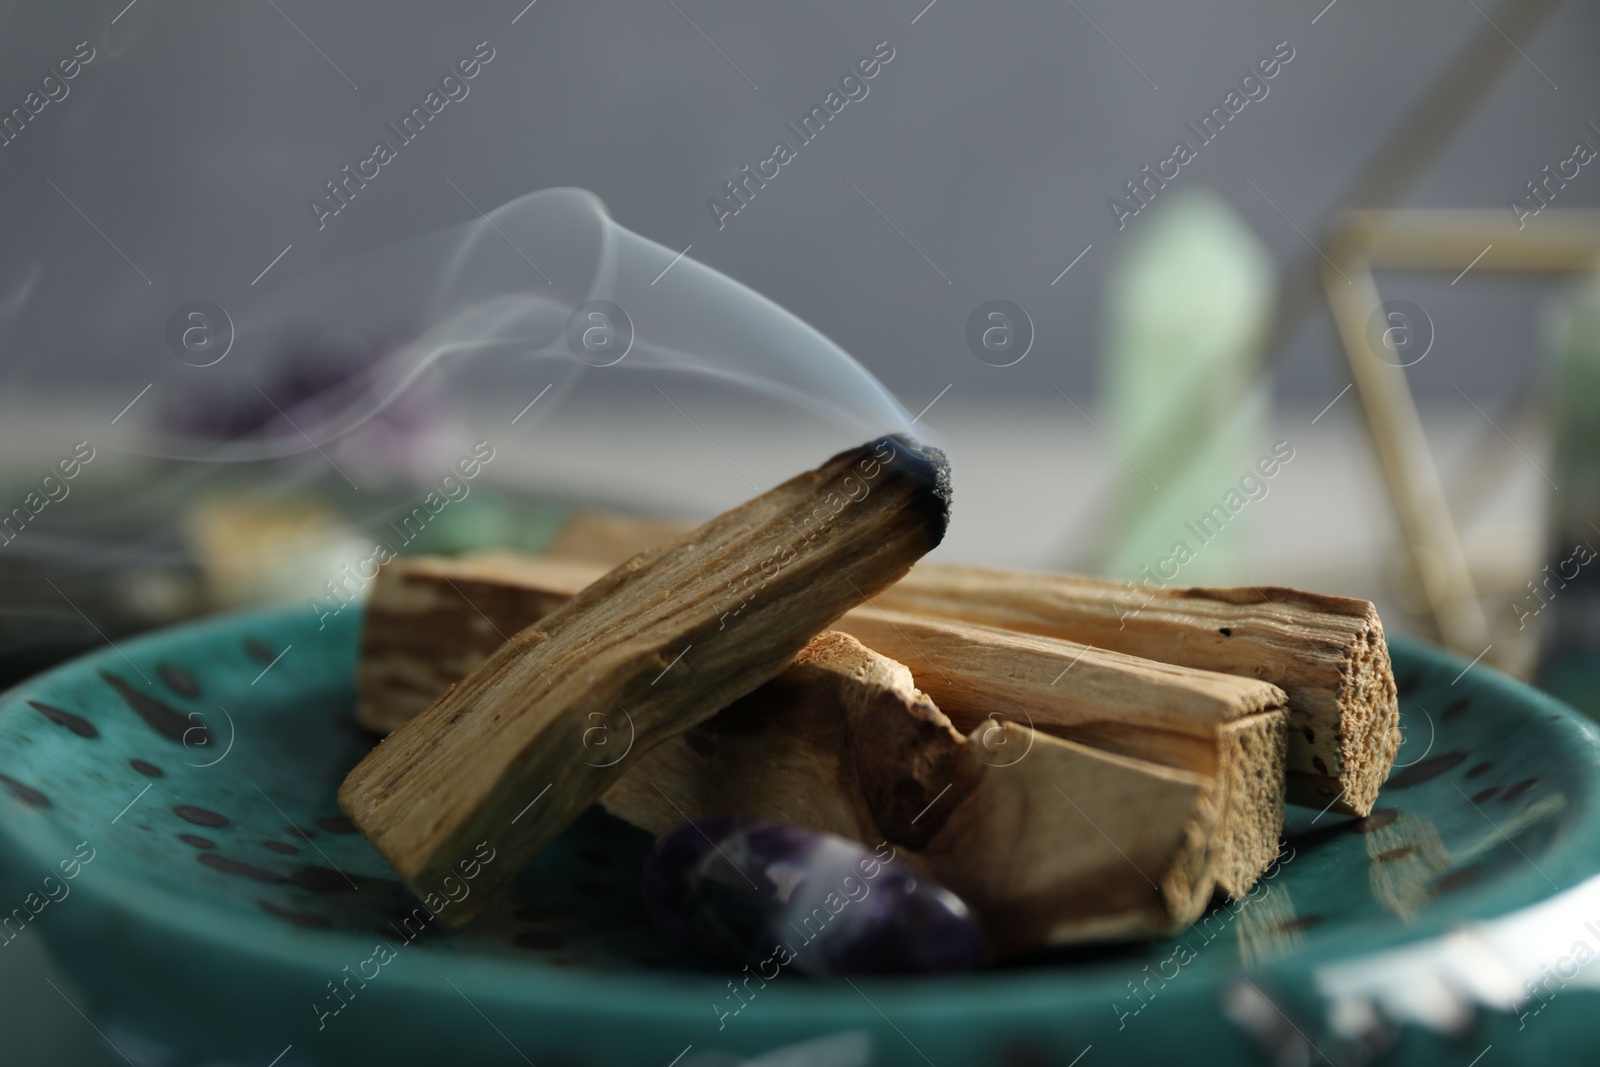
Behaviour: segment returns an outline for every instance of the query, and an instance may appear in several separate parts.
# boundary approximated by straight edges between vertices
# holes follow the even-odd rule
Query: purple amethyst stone
[[[660,927],[687,946],[721,959],[758,966],[768,979],[787,966],[810,975],[854,975],[932,973],[966,970],[983,963],[986,942],[979,924],[959,896],[895,861],[895,849],[886,842],[873,850],[844,838],[776,821],[734,816],[715,816],[685,823],[660,838],[646,862],[643,876],[645,903]]]

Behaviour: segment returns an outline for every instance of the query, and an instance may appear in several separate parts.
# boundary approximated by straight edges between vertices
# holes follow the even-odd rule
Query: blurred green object
[[[1122,456],[1109,458],[1121,484],[1112,515],[1102,535],[1098,567],[1101,573],[1164,585],[1214,583],[1239,576],[1239,565],[1248,558],[1248,506],[1267,495],[1270,483],[1254,465],[1268,452],[1265,390],[1257,381],[1276,288],[1270,260],[1258,241],[1226,203],[1212,195],[1198,192],[1176,196],[1142,222],[1114,275],[1110,298],[1108,342],[1102,364],[1107,435]]]
[[[404,547],[406,554],[455,554],[492,549],[536,551],[545,545],[572,512],[568,507],[520,497],[481,485],[467,498],[443,510],[418,537]]]
[[[1540,648],[1534,682],[1593,718],[1600,719],[1600,558],[1595,550],[1600,547],[1600,275],[1592,275],[1574,293],[1557,303],[1549,319],[1547,333],[1553,354],[1551,416],[1553,432],[1551,480],[1556,487],[1549,493],[1545,567],[1529,581],[1510,606],[1520,629],[1538,627]]]
[[[360,596],[366,562],[381,545],[396,554],[454,554],[492,549],[539,551],[575,512],[572,503],[521,494],[481,480],[456,489],[456,497],[427,505],[429,486],[399,485],[353,493],[331,469],[318,479],[287,479],[277,468],[206,470],[198,478],[177,466],[154,462],[116,466],[107,458],[87,467],[73,485],[72,505],[15,537],[0,556],[0,689],[71,656],[152,628],[222,610],[319,598]],[[19,502],[31,483],[0,486]]]
[[[185,514],[186,542],[201,567],[211,608],[234,608],[328,596],[347,599],[360,593],[382,562],[397,555],[454,554],[491,549],[536,550],[544,546],[572,512],[568,507],[479,486],[450,499],[434,492],[374,495],[362,501],[364,511],[351,511],[348,495],[269,487],[233,488],[190,501]]]

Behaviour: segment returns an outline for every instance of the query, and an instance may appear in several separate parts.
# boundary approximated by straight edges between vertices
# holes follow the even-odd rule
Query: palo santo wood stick
[[[476,842],[487,841],[505,857],[483,871],[491,890],[502,886],[656,743],[695,724],[781,672],[807,642],[847,609],[896,580],[944,536],[949,506],[948,468],[942,454],[892,437],[847,452],[725,513],[670,545],[642,554],[608,573],[534,625],[516,634],[460,683],[378,746],[348,775],[339,792],[340,805],[415,892],[431,892]],[[632,743],[621,760],[595,759],[584,740],[597,723],[632,732]],[[472,917],[470,905],[453,917],[458,923]]]
[[[1061,574],[1035,574],[967,566],[924,565],[875,600],[886,608],[947,617],[1084,643],[1153,660],[1269,681],[1286,691],[1289,711],[1288,798],[1295,802],[1364,816],[1370,812],[1400,743],[1397,694],[1381,621],[1370,602],[1279,588],[1153,590],[1128,583]]]
[[[653,748],[602,799],[609,811],[657,834],[681,821],[650,783],[655,782],[687,810],[699,813],[750,811],[873,843],[920,844],[966,791],[957,787],[968,777],[954,751],[967,743],[912,682],[911,671],[838,632],[827,632],[812,641],[785,672],[700,725]],[[484,661],[512,634],[532,625],[599,576],[597,565],[548,557],[488,555],[459,559],[414,556],[383,567],[367,602],[358,670],[359,720],[368,728],[384,733],[397,728]],[[710,747],[732,752],[715,774],[691,775],[682,769]],[[818,757],[818,738],[838,739],[846,709],[856,724],[848,750]],[[596,733],[593,760],[607,758],[598,749],[616,740]],[[860,718],[868,709],[877,713],[877,724]],[[776,765],[782,773],[764,777]]]
[[[601,799],[607,811],[655,834],[663,833],[687,819],[716,814],[746,814],[804,825],[874,845],[884,841],[916,848],[924,845],[977,786],[982,767],[967,740],[915,685],[909,669],[835,630],[815,637],[782,674],[702,723],[651,748]]]
[[[786,672],[708,720],[652,748],[601,800],[611,813],[658,834],[688,819],[729,812],[779,819],[857,839],[870,847],[893,842],[900,858],[956,890],[980,916],[1002,954],[1073,942],[1169,934],[1195,921],[1213,895],[1211,847],[1219,814],[1213,779],[1057,740],[1015,723],[984,723],[965,738],[915,686],[908,669],[839,632],[816,637]]]
[[[974,730],[986,719],[1007,719],[1098,749],[1217,780],[1215,841],[1207,861],[1206,879],[1232,897],[1243,896],[1278,853],[1284,803],[1284,761],[1287,716],[1283,691],[1269,683],[1143,659],[1070,642],[962,622],[866,607],[849,613],[835,625],[878,652],[903,662],[959,729]]]
[[[870,607],[851,611],[834,625],[871,648],[909,665],[920,683],[965,732],[990,716],[1009,718],[1108,751],[1219,779],[1221,816],[1207,876],[1228,895],[1241,896],[1277,854],[1283,807],[1284,696],[1270,683],[1143,660],[1074,643],[933,618],[905,616]],[[398,560],[379,571],[367,609],[360,668],[360,720],[371,729],[393,728],[468,672],[510,633],[536,620],[562,596],[577,592],[598,575],[599,566],[545,557],[483,556],[459,560],[421,558]],[[830,825],[821,827],[855,837],[851,830]],[[753,772],[728,770],[742,778]]]
[[[373,732],[388,734],[424,710],[451,686],[461,681],[514,635],[545,618],[587,586],[604,575],[608,567],[592,561],[506,553],[456,558],[426,556],[401,558],[382,566],[373,582],[363,616],[357,672],[359,724]]]
[[[990,754],[985,759],[1013,760],[1012,753],[1028,753],[1013,763],[986,766],[980,787],[950,816],[920,856],[932,874],[967,901],[980,901],[988,935],[1002,954],[1042,946],[1176,934],[1198,919],[1213,896],[1208,855],[1220,815],[1214,780],[1205,776],[1098,750],[1011,722],[994,722],[974,729],[970,741]]]

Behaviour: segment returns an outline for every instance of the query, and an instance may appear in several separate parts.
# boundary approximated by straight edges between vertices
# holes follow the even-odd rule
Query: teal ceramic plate
[[[373,743],[351,720],[358,619],[349,611],[320,628],[303,608],[227,618],[155,634],[72,662],[4,695],[0,720],[0,939],[34,926],[87,1001],[78,1005],[108,1034],[135,1035],[145,1063],[437,1063],[714,1065],[762,1057],[761,1063],[963,1065],[1134,1062],[1467,1062],[1488,1044],[1500,1063],[1557,1053],[1575,1037],[1593,1002],[1564,981],[1510,1012],[1548,947],[1550,967],[1582,930],[1570,913],[1600,865],[1596,731],[1568,709],[1488,670],[1411,643],[1394,643],[1406,741],[1377,811],[1362,821],[1292,808],[1281,863],[1253,894],[1170,942],[1069,953],[960,979],[825,982],[784,974],[762,987],[678,951],[653,928],[639,901],[638,874],[649,837],[593,811],[462,932],[432,925],[335,805],[336,785]],[[1507,963],[1492,945],[1511,921],[1532,932],[1534,955]],[[1480,966],[1460,950],[1463,929],[1483,931]]]

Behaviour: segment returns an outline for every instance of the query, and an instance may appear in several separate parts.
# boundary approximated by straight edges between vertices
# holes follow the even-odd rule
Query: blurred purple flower
[[[355,346],[303,339],[288,346],[269,372],[252,383],[210,378],[166,406],[162,418],[165,429],[177,435],[200,441],[303,439],[302,433],[370,483],[405,482],[427,477],[447,441],[448,401],[434,371],[426,371],[365,421],[351,427],[368,408],[387,360],[407,342],[403,337],[385,337]],[[309,457],[297,456],[294,461],[324,462],[307,446]]]

